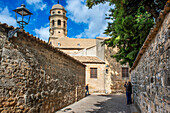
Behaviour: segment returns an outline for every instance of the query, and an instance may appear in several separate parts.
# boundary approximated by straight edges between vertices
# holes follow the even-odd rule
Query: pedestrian
[[[132,104],[131,96],[132,92],[132,85],[130,81],[128,82],[129,83],[125,82],[124,86],[126,89],[126,94],[127,100],[127,104]]]
[[[126,89],[126,99],[127,97],[127,82],[126,80],[124,86]]]
[[[90,94],[89,93],[88,83],[85,88],[86,90],[85,94],[86,96]]]

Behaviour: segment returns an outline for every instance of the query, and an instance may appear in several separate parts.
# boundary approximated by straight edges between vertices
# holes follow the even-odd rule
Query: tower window
[[[106,74],[108,74],[108,69],[106,69]]]
[[[77,46],[80,46],[80,43],[78,43]]]
[[[53,19],[52,22],[52,26],[56,25],[55,24]]]
[[[61,25],[61,20],[58,20],[58,25]]]
[[[64,22],[64,29],[65,27],[65,20]]]
[[[57,32],[60,33],[60,31]]]
[[[62,12],[58,11],[59,14]]]
[[[58,46],[61,46],[60,42],[59,44],[58,42]]]
[[[54,10],[52,13],[53,14],[55,14]]]
[[[65,13],[62,14],[65,15]]]

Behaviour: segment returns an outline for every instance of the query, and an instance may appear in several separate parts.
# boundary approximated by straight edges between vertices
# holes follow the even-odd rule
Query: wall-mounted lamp
[[[14,10],[13,10],[15,13],[16,21],[19,25],[21,27],[18,27],[14,30],[9,31],[8,34],[8,39],[12,37],[13,37],[14,34],[19,30],[24,28],[26,24],[27,26],[28,22],[29,24],[30,18],[32,14],[27,8],[26,9],[24,4],[22,4],[21,7],[18,7]],[[27,18],[23,18],[27,16],[28,16],[30,17]]]

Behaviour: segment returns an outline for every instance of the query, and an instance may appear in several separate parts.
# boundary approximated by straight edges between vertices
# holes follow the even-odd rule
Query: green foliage
[[[87,6],[90,8],[95,5],[102,3],[109,2],[111,6],[112,5],[115,5],[109,10],[110,14],[105,18],[113,21],[109,22],[107,28],[104,33],[112,38],[107,40],[106,39],[105,44],[110,47],[117,47],[119,51],[115,54],[111,56],[117,59],[116,60],[122,64],[128,63],[130,67],[132,66],[135,59],[148,34],[150,30],[154,23],[154,18],[152,17],[158,17],[153,14],[160,13],[159,12],[159,10],[163,8],[164,5],[159,5],[166,2],[166,0],[159,0],[161,1],[155,0],[87,0]],[[151,12],[146,12],[148,11],[148,7],[150,8],[154,7],[156,8],[149,11]]]

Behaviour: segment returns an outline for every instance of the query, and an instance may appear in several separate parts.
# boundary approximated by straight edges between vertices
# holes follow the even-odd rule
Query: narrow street
[[[95,94],[88,96],[77,102],[58,111],[55,113],[131,113],[130,109],[130,105],[126,105],[126,98],[125,94],[120,94],[104,95],[100,95]]]

